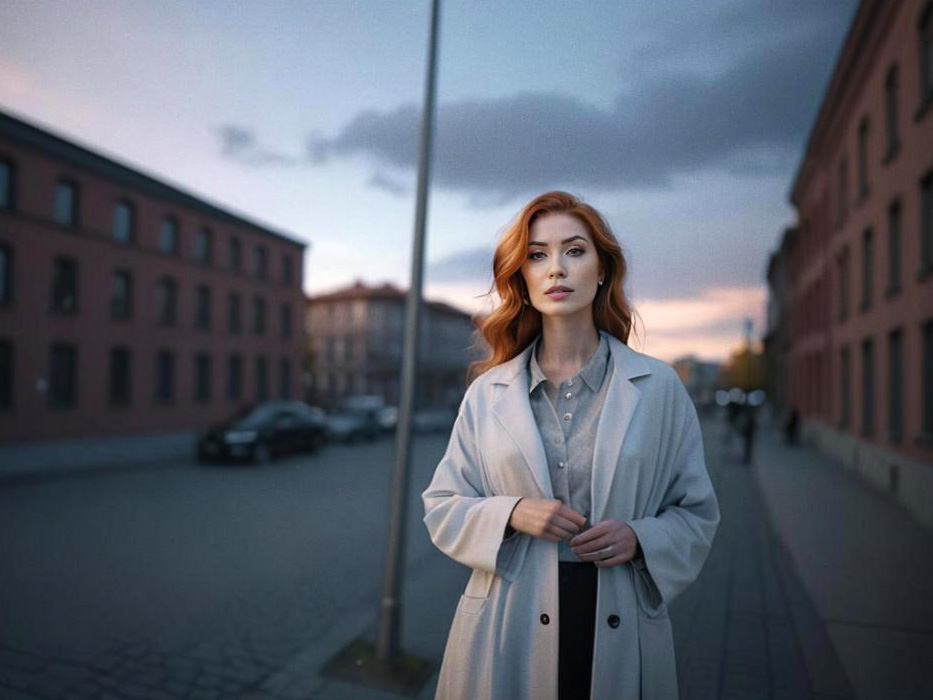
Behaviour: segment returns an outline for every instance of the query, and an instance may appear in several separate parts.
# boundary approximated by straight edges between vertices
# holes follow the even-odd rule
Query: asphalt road
[[[83,476],[0,488],[0,688],[21,697],[49,698],[144,697],[230,697],[262,679],[341,620],[350,611],[379,604],[394,440],[354,446],[328,446],[316,454],[284,458],[266,466],[204,466],[189,462],[151,470]],[[413,441],[407,558],[412,562],[433,553],[423,524],[420,496],[445,448],[447,434],[434,434]]]

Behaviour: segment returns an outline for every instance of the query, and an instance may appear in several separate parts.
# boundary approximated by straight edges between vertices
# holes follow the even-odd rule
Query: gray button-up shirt
[[[586,516],[590,525],[592,465],[598,421],[610,381],[605,380],[612,363],[608,340],[602,333],[596,351],[576,375],[557,386],[547,379],[536,359],[540,335],[529,357],[529,399],[545,448],[554,496],[568,506]],[[580,562],[580,558],[570,550],[569,540],[561,540],[559,547],[559,560]]]

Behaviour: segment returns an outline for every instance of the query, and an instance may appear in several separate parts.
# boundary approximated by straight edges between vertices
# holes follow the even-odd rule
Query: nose
[[[566,275],[561,259],[561,256],[552,256],[549,271],[549,278],[560,277],[565,277]]]

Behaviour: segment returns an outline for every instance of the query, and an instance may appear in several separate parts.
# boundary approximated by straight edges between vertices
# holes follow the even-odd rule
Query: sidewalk
[[[933,598],[933,535],[896,503],[833,460],[805,447],[788,447],[775,431],[762,430],[755,448],[752,468],[775,531],[785,546],[851,684],[857,698],[933,698]],[[808,658],[811,674],[819,674],[818,659]]]
[[[193,455],[196,431],[169,431],[128,436],[8,443],[0,443],[0,486],[82,474],[111,472],[173,464],[183,459],[188,459]]]

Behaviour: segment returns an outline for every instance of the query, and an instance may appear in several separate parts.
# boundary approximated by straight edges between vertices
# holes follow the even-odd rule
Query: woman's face
[[[543,315],[568,316],[580,313],[589,313],[598,288],[598,281],[602,278],[599,257],[587,228],[580,220],[570,214],[554,212],[539,216],[531,226],[526,260],[520,270],[527,287],[530,304]],[[551,291],[556,287],[561,287],[564,291]]]

